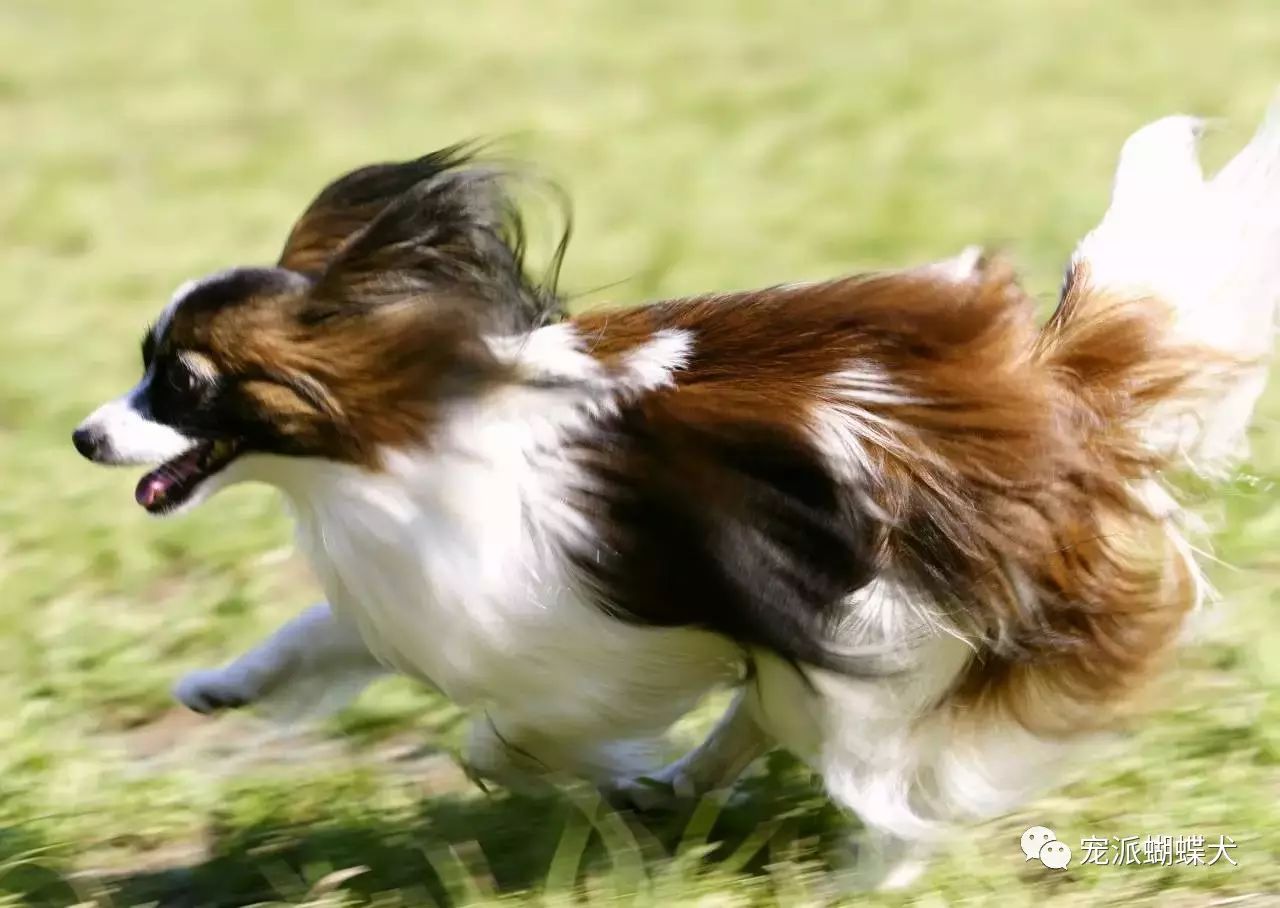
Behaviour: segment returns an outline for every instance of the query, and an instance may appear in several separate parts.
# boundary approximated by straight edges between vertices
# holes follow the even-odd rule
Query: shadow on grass
[[[261,821],[215,831],[209,858],[197,864],[158,871],[122,874],[96,880],[115,905],[153,904],[173,908],[199,905],[236,906],[266,900],[298,901],[338,880],[345,893],[371,900],[393,893],[400,903],[448,906],[469,900],[469,896],[541,889],[560,847],[580,829],[581,848],[571,856],[570,879],[609,873],[620,859],[616,838],[610,842],[610,826],[628,841],[626,861],[654,868],[678,851],[683,838],[704,822],[709,862],[749,849],[740,870],[760,874],[779,838],[788,841],[793,852],[817,852],[822,843],[845,830],[843,818],[826,803],[805,772],[785,758],[772,759],[767,774],[745,781],[731,802],[716,809],[705,805],[694,820],[694,809],[642,817],[600,809],[593,824],[585,821],[598,799],[581,791],[535,796],[499,792],[489,797],[443,796],[419,803],[413,813],[385,816],[372,809],[330,823],[324,819],[298,824]],[[761,830],[777,832],[773,843],[761,840]],[[340,872],[353,868],[368,868],[350,878]],[[32,904],[66,904],[44,898]]]
[[[16,898],[18,904],[61,906],[79,903],[83,899],[60,869],[61,857],[53,846],[39,837],[33,830],[22,826],[0,828],[0,901]]]

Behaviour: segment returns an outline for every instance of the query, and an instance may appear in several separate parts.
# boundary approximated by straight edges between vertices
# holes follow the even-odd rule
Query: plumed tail
[[[1082,240],[1073,256],[1059,310],[1046,329],[1043,348],[1050,361],[1069,369],[1083,369],[1082,380],[1108,382],[1118,376],[1093,372],[1103,364],[1089,362],[1090,353],[1116,343],[1114,330],[1121,322],[1130,325],[1126,342],[1150,345],[1137,365],[1139,405],[1123,416],[1138,425],[1141,442],[1157,457],[1175,457],[1201,472],[1219,472],[1245,455],[1245,431],[1265,383],[1280,295],[1280,95],[1252,141],[1211,180],[1204,180],[1196,152],[1202,123],[1188,116],[1166,117],[1139,130],[1127,140],[1120,155],[1110,207],[1097,227]],[[1132,329],[1136,319],[1148,322],[1136,337]]]
[[[1170,117],[1148,125],[1129,138],[1121,153],[1110,208],[1074,252],[1058,308],[1035,342],[1033,358],[1053,386],[1061,443],[1073,452],[1055,469],[1053,501],[1040,503],[1060,543],[1019,561],[1009,572],[1011,587],[1026,589],[1027,616],[1009,620],[1001,636],[983,643],[934,721],[949,729],[950,755],[932,769],[939,801],[962,813],[990,814],[1027,793],[1072,742],[1085,741],[1121,716],[1166,660],[1205,587],[1192,550],[1183,535],[1182,512],[1161,478],[1183,466],[1204,473],[1221,471],[1242,455],[1250,416],[1265,383],[1280,292],[1280,107],[1278,103],[1254,139],[1212,180],[1203,179],[1196,153],[1201,124],[1190,117]]]
[[[901,413],[930,451],[961,479],[962,494],[929,487],[944,505],[926,510],[929,545],[916,562],[945,571],[944,583],[917,585],[935,600],[951,604],[963,642],[938,636],[929,655],[929,669],[964,660],[954,683],[909,727],[868,725],[875,712],[863,708],[843,739],[831,733],[824,744],[826,782],[834,795],[860,812],[870,825],[909,840],[927,837],[934,821],[999,814],[1055,778],[1065,755],[1100,741],[1164,665],[1204,588],[1178,503],[1166,489],[1165,475],[1185,465],[1203,472],[1224,468],[1242,452],[1247,423],[1265,381],[1280,288],[1280,106],[1251,143],[1211,181],[1203,179],[1196,155],[1199,122],[1183,116],[1161,120],[1135,133],[1123,147],[1110,209],[1074,252],[1059,308],[1026,350],[1021,330],[998,334],[1019,345],[1004,376],[967,351],[966,372],[1001,390],[984,413],[976,387],[963,406]],[[866,695],[864,681],[841,679],[829,696],[850,714]],[[901,533],[894,564],[910,564],[911,534]],[[924,683],[890,699],[898,711],[909,694],[933,692]],[[915,364],[896,373],[919,382],[929,369]],[[948,378],[929,387],[956,392],[964,378]],[[939,557],[956,538],[958,558]],[[962,412],[964,426],[944,422]]]
[[[1042,605],[1036,623],[1019,628],[1034,658],[1019,664],[998,651],[968,676],[970,697],[1015,703],[1025,726],[1071,732],[1103,718],[1143,685],[1178,638],[1185,615],[1203,597],[1204,581],[1183,532],[1183,513],[1162,482],[1166,474],[1188,467],[1201,473],[1221,472],[1244,453],[1247,425],[1266,380],[1280,294],[1280,98],[1253,140],[1211,180],[1203,179],[1196,153],[1200,123],[1189,117],[1166,117],[1135,132],[1122,147],[1110,208],[1074,252],[1059,307],[1037,338],[1034,357],[1057,388],[1058,417],[1077,454],[1059,466],[1059,501],[1075,503],[1055,521],[1069,548],[1022,563]]]

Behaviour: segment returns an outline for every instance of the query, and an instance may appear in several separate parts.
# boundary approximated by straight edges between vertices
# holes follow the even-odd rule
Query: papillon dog
[[[863,884],[903,885],[919,871],[922,852],[949,824],[1006,812],[1060,770],[1067,752],[1110,728],[1169,654],[1205,587],[1170,479],[1182,470],[1214,471],[1238,456],[1265,377],[1280,286],[1280,115],[1273,113],[1256,138],[1211,181],[1200,175],[1196,119],[1168,117],[1135,132],[1121,152],[1110,209],[1072,255],[1058,307],[1043,327],[1007,265],[976,252],[910,269],[566,314],[552,282],[529,277],[509,173],[458,148],[352,171],[324,189],[296,223],[275,267],[236,267],[182,285],[144,337],[141,382],[91,414],[74,433],[75,448],[96,463],[147,465],[135,498],[152,515],[179,514],[235,482],[264,481],[281,490],[297,523],[297,537],[328,597],[231,664],[181,678],[175,696],[200,713],[256,704],[293,714],[336,708],[383,671],[408,675],[442,692],[474,716],[466,759],[477,774],[507,781],[555,771],[579,775],[639,804],[656,792],[690,796],[728,785],[757,757],[776,747],[798,754],[865,826],[857,870]],[[701,746],[664,769],[652,764],[662,733],[717,687],[735,689],[731,705]]]

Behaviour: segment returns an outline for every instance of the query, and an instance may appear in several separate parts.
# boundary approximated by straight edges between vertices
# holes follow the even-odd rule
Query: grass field
[[[1280,10],[1273,0],[1100,0],[811,3],[546,0],[461,3],[9,0],[0,5],[0,895],[5,904],[180,905],[282,903],[462,904],[504,897],[528,903],[807,904],[821,900],[821,845],[842,828],[801,771],[776,758],[733,806],[643,824],[598,810],[588,791],[522,798],[474,789],[451,761],[460,719],[449,706],[403,683],[387,682],[328,726],[283,734],[243,717],[201,721],[174,707],[166,690],[181,671],[223,661],[319,594],[289,546],[289,529],[270,492],[238,488],[179,521],[151,522],[132,502],[133,473],[91,469],[70,448],[68,432],[92,405],[134,381],[140,332],[179,281],[231,264],[273,260],[293,216],[327,178],[361,162],[407,156],[473,135],[494,135],[565,183],[576,202],[577,233],[564,276],[579,305],[791,280],[940,257],[976,241],[1006,247],[1047,302],[1072,243],[1103,211],[1114,154],[1131,128],[1162,114],[1187,110],[1219,118],[1208,156],[1217,162],[1250,131],[1280,75]],[[1221,528],[1214,576],[1223,592],[1145,724],[1065,789],[1011,817],[963,832],[914,890],[870,904],[1129,905],[1280,905],[1280,555],[1280,384],[1259,417],[1252,459],[1209,516]],[[1189,834],[1233,837],[1237,867],[1077,866],[1056,874],[1022,860],[1017,837],[1032,822],[1053,827],[1060,837]]]

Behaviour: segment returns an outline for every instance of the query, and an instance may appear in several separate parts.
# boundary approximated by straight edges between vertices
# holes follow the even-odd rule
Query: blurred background
[[[137,379],[139,337],[179,282],[229,265],[272,262],[296,214],[330,177],[365,162],[407,157],[472,136],[493,137],[561,182],[575,201],[576,231],[562,279],[576,306],[804,279],[944,257],[973,242],[1005,248],[1048,306],[1070,248],[1103,212],[1116,151],[1130,130],[1165,113],[1194,112],[1216,119],[1205,157],[1219,163],[1248,136],[1280,77],[1280,9],[1273,0],[1040,0],[831,2],[564,0],[162,3],[158,0],[3,0],[0,4],[0,893],[13,904],[459,904],[508,896],[523,903],[612,902],[669,905],[810,904],[821,898],[821,846],[845,829],[800,769],[775,757],[739,805],[643,824],[602,813],[586,791],[527,798],[477,790],[454,765],[458,715],[431,695],[391,680],[328,725],[281,734],[242,716],[208,720],[185,714],[167,696],[182,671],[223,662],[320,594],[291,549],[287,522],[271,492],[238,487],[186,518],[155,523],[132,503],[133,472],[91,468],[72,451],[68,432],[91,407]],[[1275,610],[1280,532],[1280,385],[1259,416],[1252,459],[1207,516],[1220,531],[1213,574],[1222,591],[1141,728],[1072,786],[1005,819],[961,832],[915,890],[873,904],[1280,905],[1280,625]],[[1017,837],[1031,823],[1053,827],[1061,838],[1229,834],[1239,867],[1075,866],[1057,875],[1023,859]]]

